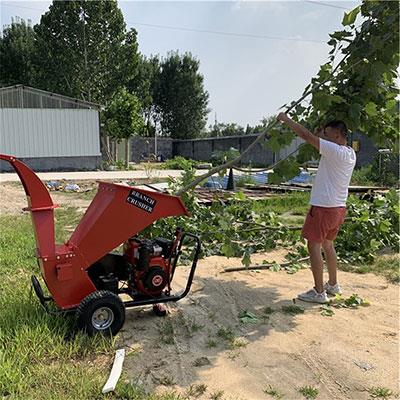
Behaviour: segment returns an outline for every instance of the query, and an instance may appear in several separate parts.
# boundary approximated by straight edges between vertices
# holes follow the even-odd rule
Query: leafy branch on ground
[[[332,307],[339,308],[348,308],[355,309],[361,306],[365,307],[370,305],[369,301],[360,297],[358,294],[352,294],[349,298],[345,298],[341,295],[337,294],[333,300],[328,303],[321,306],[321,315],[326,316],[333,316],[335,313]]]
[[[300,237],[300,231],[284,224],[280,215],[271,209],[277,209],[283,213],[289,206],[295,208],[288,199],[288,195],[257,201],[250,200],[241,192],[236,193],[228,199],[217,198],[209,207],[200,204],[195,193],[191,191],[182,193],[182,198],[191,216],[190,218],[168,218],[157,221],[145,232],[154,237],[169,237],[177,225],[189,232],[195,233],[201,237],[203,247],[201,256],[222,255],[228,257],[240,257],[244,266],[248,268],[251,264],[251,254],[258,252],[263,252],[279,247],[291,248],[287,257],[289,264],[283,263],[270,266],[272,270],[284,269],[292,273],[297,271],[308,254]],[[372,263],[378,251],[387,248],[398,250],[399,237],[399,195],[394,189],[384,195],[373,195],[368,202],[351,195],[348,202],[348,215],[335,243],[339,259],[344,264],[355,264]],[[182,187],[193,179],[195,171],[190,167],[185,169],[182,178],[170,181],[170,192]],[[304,215],[307,208],[308,194],[295,194],[297,205],[301,204],[300,212]],[[261,230],[243,229],[244,224],[266,228]],[[279,205],[279,202],[284,202],[285,206]]]

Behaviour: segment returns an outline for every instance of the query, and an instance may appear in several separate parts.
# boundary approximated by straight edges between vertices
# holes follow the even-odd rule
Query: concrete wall
[[[101,156],[89,156],[85,157],[60,157],[26,158],[17,158],[26,164],[35,172],[54,171],[66,171],[89,170],[95,170],[100,168],[102,160]],[[0,160],[0,172],[14,172],[14,170],[8,162]]]
[[[175,140],[167,138],[157,138],[157,154],[162,156],[166,159],[170,159],[176,156],[180,156],[201,161],[210,161],[213,151],[226,151],[233,147],[242,152],[256,139],[258,135],[247,135],[243,136],[234,136],[218,138],[212,138],[185,140]],[[286,147],[276,154],[266,147],[266,141],[259,144],[250,152],[243,157],[242,165],[265,166],[271,165],[275,161],[284,157],[290,152],[297,148],[302,141],[301,139],[295,139],[291,145]],[[130,145],[131,157],[131,161],[136,162],[141,160],[142,156],[147,157],[155,154],[154,138],[132,137]]]
[[[243,136],[232,136],[228,137],[186,140],[174,140],[172,156],[180,155],[184,157],[202,161],[210,161],[213,151],[226,151],[233,147],[242,152],[253,142],[254,142],[259,135],[245,135]],[[251,164],[255,166],[267,166],[287,155],[302,143],[302,139],[295,139],[291,145],[281,150],[278,154],[274,154],[266,145],[267,141],[264,141],[258,144],[247,154],[242,158],[242,164],[246,165]]]
[[[155,145],[154,138],[133,137],[130,142],[130,159],[134,162],[138,162],[142,159],[142,155],[145,157],[149,157],[149,155],[155,155]],[[157,138],[157,154],[162,155],[166,159],[172,158],[172,153],[173,139],[167,138]]]

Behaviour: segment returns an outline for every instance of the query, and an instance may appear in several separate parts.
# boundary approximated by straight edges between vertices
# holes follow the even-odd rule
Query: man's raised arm
[[[278,117],[277,118],[278,120],[284,123],[292,129],[297,135],[303,139],[308,143],[312,145],[318,150],[319,150],[319,137],[311,133],[310,131],[300,124],[292,120],[287,114],[283,113],[279,113]]]

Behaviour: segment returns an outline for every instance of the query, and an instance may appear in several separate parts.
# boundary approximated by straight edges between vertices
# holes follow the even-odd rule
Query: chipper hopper
[[[11,164],[19,176],[27,196],[28,206],[25,210],[31,213],[36,239],[36,254],[42,277],[51,296],[45,295],[37,277],[32,275],[32,286],[41,303],[48,312],[75,312],[78,327],[90,334],[101,333],[105,335],[115,335],[125,323],[125,307],[153,305],[153,311],[158,315],[165,315],[165,311],[160,304],[181,299],[187,295],[191,286],[196,267],[201,245],[198,237],[177,228],[173,239],[160,238],[150,239],[138,238],[138,233],[160,218],[188,215],[186,208],[179,197],[141,189],[130,186],[99,181],[98,191],[69,240],[63,244],[55,244],[54,219],[54,204],[46,187],[35,173],[23,163],[12,156],[0,154],[0,159],[7,161]],[[188,245],[194,245],[194,257],[185,288],[178,293],[172,293],[171,284],[182,248]],[[122,244],[123,252],[111,252]],[[56,308],[47,306],[49,301],[54,301]]]

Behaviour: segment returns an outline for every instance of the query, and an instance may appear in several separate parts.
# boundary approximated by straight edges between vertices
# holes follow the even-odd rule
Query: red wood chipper
[[[28,207],[24,209],[31,213],[36,239],[36,255],[43,279],[51,296],[45,296],[37,276],[32,276],[33,288],[41,303],[48,312],[52,312],[46,303],[53,300],[59,312],[75,312],[78,327],[91,335],[98,333],[106,335],[115,335],[125,323],[125,307],[153,305],[153,311],[158,315],[165,315],[165,310],[159,304],[179,300],[188,294],[193,280],[201,245],[200,240],[197,236],[177,228],[173,239],[157,238],[151,240],[138,238],[137,234],[158,219],[171,216],[189,215],[179,196],[178,197],[119,184],[99,182],[98,191],[69,240],[63,244],[55,244],[54,217],[54,204],[46,187],[35,173],[23,163],[12,156],[0,154],[0,159],[7,161],[11,164],[19,176],[27,197]],[[194,257],[185,288],[179,293],[172,293],[171,284],[183,244],[194,246]],[[123,254],[111,251],[123,244]],[[123,301],[121,297],[130,298]]]

